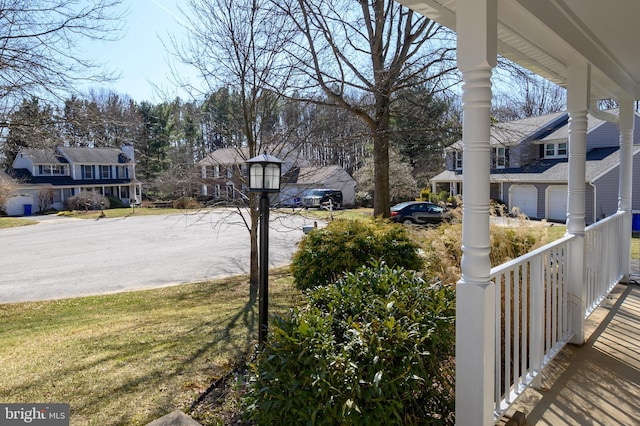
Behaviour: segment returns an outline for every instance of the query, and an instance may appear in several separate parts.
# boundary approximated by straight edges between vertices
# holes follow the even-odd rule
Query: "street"
[[[44,218],[32,217],[41,221],[37,225],[0,230],[0,303],[56,299],[159,287],[206,280],[249,273],[249,233],[239,215],[222,210],[190,214],[151,216],[132,216],[123,218],[79,219],[51,216]],[[288,264],[303,234],[302,227],[313,222],[298,215],[277,216],[272,213],[269,229],[269,265],[274,267]]]

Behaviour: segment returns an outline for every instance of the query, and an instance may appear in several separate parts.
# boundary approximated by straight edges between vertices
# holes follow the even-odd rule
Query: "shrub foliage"
[[[110,202],[108,198],[94,191],[86,191],[82,190],[77,195],[70,197],[66,202],[68,210],[97,210],[110,208]]]
[[[400,267],[410,270],[421,270],[424,261],[419,254],[419,245],[411,239],[406,227],[380,219],[370,220],[337,220],[328,224],[326,228],[313,230],[303,238],[297,251],[292,258],[291,269],[296,287],[302,290],[335,282],[346,272],[352,272],[372,261],[383,261],[391,267]]]
[[[378,264],[346,275],[335,284],[316,288],[308,293],[308,305],[302,309],[293,309],[289,317],[273,321],[268,341],[252,366],[253,372],[249,390],[244,399],[246,419],[259,424],[322,424],[348,425],[395,424],[448,424],[453,422],[454,398],[453,370],[455,295],[450,288],[428,284],[415,273]]]

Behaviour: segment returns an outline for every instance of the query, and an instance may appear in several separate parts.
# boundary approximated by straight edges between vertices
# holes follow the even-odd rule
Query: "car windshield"
[[[391,210],[394,211],[400,210],[409,205],[413,203],[411,202],[404,202],[395,205],[391,207]]]
[[[325,195],[326,191],[320,190],[313,190],[308,194],[311,196],[316,196],[323,197],[321,196]]]

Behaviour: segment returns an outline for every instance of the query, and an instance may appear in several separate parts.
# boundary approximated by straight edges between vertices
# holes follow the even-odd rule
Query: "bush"
[[[301,240],[298,250],[292,257],[291,270],[297,288],[304,289],[333,283],[346,272],[352,272],[374,260],[382,260],[392,267],[401,267],[411,270],[420,270],[424,262],[418,253],[419,247],[410,237],[406,227],[380,219],[370,220],[338,220],[331,222],[325,229],[314,229]]]
[[[68,210],[94,210],[107,209],[111,206],[108,198],[96,192],[90,191],[82,191],[76,195],[71,197],[66,202]]]
[[[446,287],[429,285],[415,273],[382,265],[376,265],[348,274],[336,284],[317,288],[310,292],[308,306],[303,309],[293,309],[289,318],[274,320],[268,340],[252,367],[253,373],[244,402],[246,419],[260,424],[321,424],[352,425],[453,423],[454,397],[454,292]]]
[[[117,197],[111,196],[106,197],[108,198],[110,204],[110,208],[112,209],[121,208],[125,207],[125,206],[121,199]]]
[[[200,203],[196,200],[194,198],[188,197],[181,197],[173,202],[172,207],[175,209],[184,209],[182,210],[191,209],[196,209],[201,207]]]
[[[424,268],[444,282],[450,284],[459,280],[461,276],[460,266],[462,257],[462,223],[450,223],[427,229],[414,229],[416,239],[420,239],[424,251],[425,263]],[[492,267],[516,258],[546,244],[550,241],[548,232],[549,228],[545,226],[529,226],[526,219],[518,219],[522,222],[516,227],[504,227],[491,224],[490,230],[490,258]]]

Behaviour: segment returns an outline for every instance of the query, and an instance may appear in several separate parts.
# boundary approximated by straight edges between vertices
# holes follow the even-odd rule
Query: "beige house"
[[[322,166],[311,166],[296,151],[292,150],[275,156],[282,160],[282,180],[281,191],[272,203],[287,206],[297,206],[306,190],[318,188],[337,189],[343,191],[344,206],[353,206],[355,202],[355,181],[340,165]],[[248,150],[244,148],[220,148],[211,153],[197,163],[200,170],[201,185],[199,193],[200,197],[229,202],[240,202],[247,198],[248,188],[246,182],[247,167],[245,163],[248,158]]]

